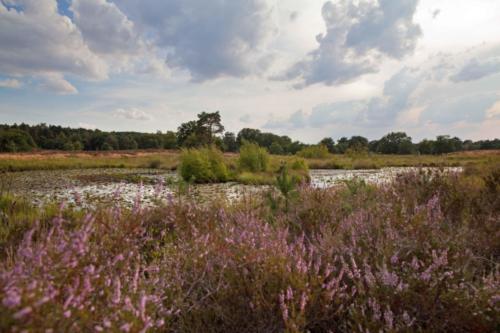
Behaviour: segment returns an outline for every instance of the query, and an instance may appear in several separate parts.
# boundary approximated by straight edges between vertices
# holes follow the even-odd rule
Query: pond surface
[[[244,185],[232,182],[220,184],[208,184],[192,185],[187,188],[179,179],[176,172],[151,169],[83,169],[76,170],[32,171],[0,174],[0,192],[7,192],[25,197],[38,205],[54,201],[62,201],[84,207],[113,202],[119,202],[131,206],[139,199],[143,205],[149,206],[153,205],[159,201],[184,196],[192,198],[201,203],[217,199],[238,200],[269,190],[270,186],[262,186]],[[310,170],[311,186],[322,188],[334,186],[351,179],[358,178],[369,183],[379,184],[392,181],[397,175],[420,170],[417,168],[385,168],[376,170]],[[447,168],[444,172],[460,172],[462,168]]]
[[[408,167],[389,167],[388,168],[361,170],[322,170],[318,169],[310,171],[311,181],[312,186],[321,188],[325,188],[337,185],[347,180],[350,180],[356,178],[371,184],[379,184],[391,182],[399,175],[411,172],[426,171],[434,171],[441,170],[446,173],[461,172],[463,168],[459,167],[436,168]]]

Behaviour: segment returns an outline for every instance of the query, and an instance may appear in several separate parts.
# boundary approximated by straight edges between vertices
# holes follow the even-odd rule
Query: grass
[[[175,151],[155,151],[151,152],[145,151],[135,151],[126,153],[121,152],[83,153],[74,153],[74,154],[55,152],[54,154],[0,154],[0,171],[19,171],[42,170],[77,169],[100,168],[148,168],[173,170],[177,168],[180,156],[179,152]]]
[[[468,166],[462,174],[422,171],[402,176],[393,183],[381,186],[370,185],[354,180],[336,188],[318,189],[302,185],[287,201],[276,191],[233,204],[217,201],[207,204],[176,200],[147,210],[138,203],[131,209],[111,205],[78,213],[53,205],[39,210],[10,196],[0,200],[1,223],[0,284],[0,331],[247,332],[329,332],[333,328],[339,332],[497,332],[499,325],[499,278],[500,164],[493,162]]]
[[[104,168],[150,168],[170,170],[177,169],[180,159],[180,151],[133,151],[129,152],[73,153],[75,154],[65,153],[5,154],[0,154],[0,171],[56,170],[61,169]],[[373,154],[356,156],[338,155],[329,154],[327,158],[315,159],[311,158],[306,159],[309,169],[373,169],[385,167],[430,166],[462,166],[470,164],[500,163],[500,151],[482,151],[478,152],[469,152],[457,153],[439,156],[433,155],[389,155]],[[270,155],[269,169],[277,169],[281,161],[293,160],[295,156],[284,156]],[[238,154],[224,154],[225,161],[230,166],[237,168]]]

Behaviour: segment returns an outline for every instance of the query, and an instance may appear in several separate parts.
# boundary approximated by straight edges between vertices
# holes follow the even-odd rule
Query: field
[[[416,166],[412,168],[357,171],[353,170],[311,170],[313,182],[287,188],[267,186],[256,192],[229,200],[212,192],[212,184],[193,185],[165,179],[174,178],[179,158],[178,152],[151,152],[3,155],[0,159],[5,181],[10,180],[10,186],[31,189],[76,186],[99,186],[109,183],[134,186],[158,196],[149,201],[137,194],[127,205],[111,193],[105,194],[109,200],[87,206],[76,200],[70,203],[51,193],[52,201],[37,206],[31,199],[0,190],[0,331],[88,332],[496,332],[499,326],[500,300],[500,156],[499,152],[465,153],[442,156],[332,156],[323,160],[306,160],[311,168],[351,168],[357,162],[359,167]],[[332,186],[317,186],[324,172],[343,177]],[[184,194],[204,187],[211,189],[206,198]],[[273,156],[271,162],[274,166],[291,157]],[[237,155],[224,155],[227,163],[236,163]],[[216,186],[239,187],[229,183]],[[418,168],[437,165],[441,168]]]
[[[22,153],[14,154],[4,153],[0,154],[0,171],[56,170],[63,169],[106,168],[154,168],[175,170],[179,163],[180,151],[172,150],[138,151],[85,152],[69,153],[54,151],[46,151],[31,153]],[[385,167],[424,166],[454,166],[465,165],[469,163],[477,164],[486,163],[500,163],[500,150],[487,151],[463,152],[444,155],[392,155],[370,154],[352,156],[342,155],[332,155],[324,159],[306,159],[310,169],[373,169]],[[288,160],[293,157],[271,155],[271,163],[278,166],[281,160]],[[229,153],[224,156],[229,163],[235,163],[237,155]]]

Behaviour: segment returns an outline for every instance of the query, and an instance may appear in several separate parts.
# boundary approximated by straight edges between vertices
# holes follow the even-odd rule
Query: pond
[[[269,190],[269,186],[244,185],[232,182],[220,184],[206,184],[192,185],[187,188],[179,180],[176,172],[152,169],[84,169],[76,170],[32,171],[0,174],[0,193],[7,192],[24,197],[38,205],[54,201],[62,201],[84,207],[113,202],[119,202],[131,206],[139,199],[143,205],[152,206],[160,200],[179,197],[179,194],[192,198],[201,203],[217,199],[238,200]],[[351,179],[358,178],[370,183],[378,184],[392,181],[397,175],[420,170],[417,168],[385,168],[376,170],[310,170],[311,186],[322,188],[334,186]],[[462,168],[447,168],[444,172],[460,172]]]

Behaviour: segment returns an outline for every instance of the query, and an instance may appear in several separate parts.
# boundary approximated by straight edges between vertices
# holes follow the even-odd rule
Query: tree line
[[[284,155],[293,155],[305,148],[311,146],[298,141],[294,141],[289,137],[261,131],[259,129],[245,128],[237,133],[226,131],[222,123],[219,111],[210,113],[204,112],[198,114],[198,119],[182,123],[176,131],[149,133],[127,132],[109,132],[79,128],[73,128],[42,124],[30,126],[26,124],[0,125],[0,152],[23,152],[37,149],[75,151],[95,151],[149,149],[171,149],[186,148],[214,145],[226,152],[237,152],[244,142],[252,142],[267,149],[271,154]],[[412,143],[412,138],[403,132],[392,132],[377,140],[370,141],[362,136],[343,137],[336,141],[331,138],[325,138],[317,144],[327,148],[330,153],[341,154],[351,152],[371,152],[385,154],[440,154],[470,150],[500,149],[500,139],[474,141],[443,135],[438,136],[433,140],[425,139],[417,143]]]

